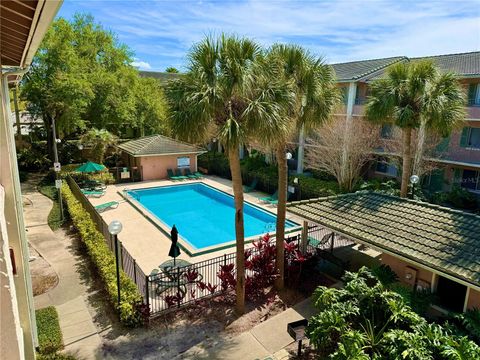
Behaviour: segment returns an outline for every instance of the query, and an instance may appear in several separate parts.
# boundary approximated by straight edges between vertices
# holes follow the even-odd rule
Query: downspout
[[[16,165],[11,167],[12,171],[13,189],[16,207],[17,226],[20,245],[23,249],[22,255],[23,259],[23,267],[26,296],[29,308],[30,328],[34,347],[38,346],[38,337],[35,313],[32,288],[29,265],[29,256],[25,225],[23,215],[23,207],[21,191],[19,186],[20,182],[17,162],[16,158],[10,159],[11,163]],[[19,76],[18,82],[25,73],[29,71],[30,67],[11,67],[1,73],[5,97],[6,116],[9,124],[5,124],[7,142],[10,142],[10,155],[16,154],[15,139],[12,132],[13,128],[10,119],[11,110],[10,105],[8,81],[8,76]]]

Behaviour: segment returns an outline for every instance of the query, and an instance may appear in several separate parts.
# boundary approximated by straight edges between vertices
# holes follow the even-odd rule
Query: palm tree
[[[270,63],[276,64],[281,76],[291,85],[294,96],[294,104],[288,108],[288,126],[284,128],[278,128],[268,139],[275,149],[278,167],[278,195],[276,233],[276,269],[280,275],[276,281],[276,288],[281,290],[284,286],[284,246],[288,172],[286,154],[287,144],[298,131],[309,130],[320,126],[328,120],[337,101],[338,96],[334,81],[334,74],[332,68],[324,64],[323,60],[316,58],[303,48],[295,45],[274,45],[270,50],[268,56]],[[260,138],[268,138],[265,134],[259,134]]]
[[[93,128],[88,131],[80,138],[80,142],[87,145],[91,146],[90,157],[92,161],[102,164],[104,160],[105,154],[108,147],[114,145],[117,141],[117,137],[105,129],[99,129]]]
[[[272,70],[263,59],[260,47],[250,40],[222,35],[217,40],[208,37],[193,47],[189,55],[189,68],[185,76],[170,83],[166,90],[166,94],[171,110],[171,125],[173,133],[183,139],[198,143],[215,137],[222,145],[228,156],[232,178],[235,209],[236,256],[236,290],[237,300],[236,309],[239,314],[244,313],[245,301],[244,231],[243,206],[243,190],[239,154],[239,148],[255,133],[269,134],[287,122],[283,111],[290,98],[289,88],[278,79],[274,79],[268,72]]]
[[[403,163],[402,168],[401,197],[407,197],[409,179],[412,169],[412,147],[411,142],[412,130],[423,127],[427,130],[437,132],[443,136],[447,136],[457,124],[463,120],[464,116],[465,96],[454,74],[449,72],[441,74],[432,62],[428,61],[412,62],[394,64],[387,72],[386,76],[373,82],[366,106],[366,119],[372,122],[383,124],[393,124],[402,130],[402,153]]]

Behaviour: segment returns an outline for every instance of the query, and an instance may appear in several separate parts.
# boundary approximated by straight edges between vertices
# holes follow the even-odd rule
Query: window
[[[384,126],[383,124],[381,131],[381,135],[380,135],[382,139],[391,139],[393,136],[393,126],[389,124],[385,124]]]
[[[438,299],[438,304],[445,309],[456,312],[462,312],[463,310],[467,288],[463,285],[446,278],[439,276],[437,286],[436,292]]]
[[[186,168],[190,167],[190,158],[188,157],[178,157],[177,160],[177,167],[180,168]]]
[[[480,149],[480,128],[467,127],[463,128],[461,135],[460,144],[461,147],[473,148],[477,148]]]
[[[390,176],[396,177],[398,172],[396,165],[392,163],[389,159],[385,158],[381,158],[377,160],[375,172]]]
[[[462,174],[461,183],[460,182],[461,187],[474,191],[479,191],[480,189],[480,172],[478,171],[465,169]]]
[[[471,106],[480,106],[480,83],[475,83],[477,84],[471,84],[469,85],[468,94],[468,105]]]

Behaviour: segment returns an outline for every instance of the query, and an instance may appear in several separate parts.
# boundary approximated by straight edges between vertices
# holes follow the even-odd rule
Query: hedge
[[[55,353],[63,348],[63,340],[59,322],[58,314],[54,305],[49,307],[43,308],[35,311],[36,315],[37,328],[38,332],[38,339],[39,343],[38,350],[41,354],[51,354]]]
[[[120,321],[127,326],[138,326],[142,324],[144,320],[140,310],[142,301],[142,298],[134,282],[121,270],[120,275],[121,297],[120,306],[117,305],[117,295],[116,270],[114,254],[110,250],[107,245],[102,234],[96,229],[95,224],[88,213],[81,204],[75,197],[68,185],[64,184],[62,187],[62,194],[69,212],[72,221],[87,249],[88,253],[96,268],[102,280],[111,302],[117,309],[120,315]]]

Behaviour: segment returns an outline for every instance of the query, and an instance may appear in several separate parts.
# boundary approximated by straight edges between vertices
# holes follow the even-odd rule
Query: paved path
[[[231,338],[220,339],[214,343],[208,342],[204,342],[190,349],[186,352],[178,357],[178,359],[218,359],[241,360],[255,360],[260,359],[281,360],[289,358],[289,354],[285,349],[288,345],[292,344],[293,340],[287,333],[287,323],[305,318],[309,318],[316,312],[309,298],[300,303],[259,324],[249,331]]]
[[[38,192],[29,183],[24,187],[23,195],[30,200],[32,205],[25,206],[25,218],[28,239],[30,243],[53,268],[58,275],[59,279],[58,285],[47,292],[34,298],[36,309],[53,305],[57,308],[66,351],[73,354],[79,359],[95,359],[102,342],[94,323],[86,301],[89,291],[81,274],[85,267],[80,256],[76,254],[76,246],[73,236],[64,236],[64,230],[60,230],[54,233],[47,224],[47,218],[52,205],[52,201]]]

